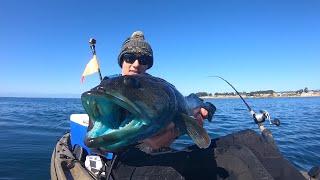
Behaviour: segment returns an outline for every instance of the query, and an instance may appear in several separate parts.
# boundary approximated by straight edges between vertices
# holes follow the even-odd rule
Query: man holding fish
[[[151,47],[145,40],[143,33],[139,31],[134,33],[122,45],[118,59],[118,63],[122,70],[122,76],[103,79],[100,85],[82,94],[81,100],[84,108],[91,120],[86,137],[84,141],[88,147],[113,152],[116,156],[109,162],[108,179],[112,173],[113,179],[223,179],[227,178],[234,179],[271,179],[275,177],[281,179],[298,179],[301,175],[288,161],[281,156],[277,150],[270,146],[254,131],[246,131],[235,133],[219,140],[211,140],[203,126],[203,118],[211,121],[216,109],[211,103],[205,102],[194,96],[183,97],[175,87],[161,78],[153,77],[145,72],[153,66],[153,52]],[[184,134],[189,135],[196,145],[180,150],[174,150],[169,147],[177,137]],[[276,170],[268,165],[268,158],[281,163]],[[270,153],[270,157],[263,157],[260,155]],[[261,150],[261,154],[256,152],[251,150]],[[282,169],[287,169],[284,173]]]

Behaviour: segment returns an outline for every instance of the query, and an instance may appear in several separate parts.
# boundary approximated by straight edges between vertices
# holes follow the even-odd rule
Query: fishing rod
[[[276,118],[272,121],[270,120],[270,116],[268,112],[266,110],[262,111],[260,111],[257,115],[244,99],[241,95],[236,89],[233,85],[223,78],[219,76],[208,76],[211,77],[216,77],[221,79],[224,81],[234,89],[237,94],[242,100],[248,109],[254,121],[258,126],[262,134],[266,141],[271,143],[276,149],[277,147],[275,143],[270,130],[269,129],[265,129],[262,123],[267,119],[269,121],[270,125],[274,125],[279,126],[280,124],[280,120]]]
[[[228,81],[223,78],[219,76],[209,76],[212,77],[216,77],[221,79],[231,86],[242,100],[245,104],[250,112],[251,116],[253,117],[254,121],[259,127],[263,137],[264,137],[264,139],[272,145],[277,149],[278,149],[276,145],[273,137],[270,130],[269,129],[265,129],[263,125],[261,124],[266,120],[264,119],[268,119],[271,125],[274,125],[279,126],[280,124],[280,120],[276,118],[272,121],[270,120],[270,116],[268,112],[264,110],[265,111],[260,111],[260,114],[256,114],[243,98],[239,92],[235,89],[233,85],[231,85]],[[320,166],[314,166],[308,171],[309,179],[311,180],[312,178],[315,179],[320,177]]]

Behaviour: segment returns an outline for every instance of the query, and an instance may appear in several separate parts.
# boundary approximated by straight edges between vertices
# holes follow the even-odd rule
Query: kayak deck
[[[70,133],[66,133],[66,134],[62,136],[60,140],[59,139],[53,151],[51,159],[51,169],[50,171],[51,175],[51,179],[67,180],[68,179],[90,180],[95,179],[90,174],[88,170],[81,164],[82,162],[76,159],[75,158],[71,150]]]

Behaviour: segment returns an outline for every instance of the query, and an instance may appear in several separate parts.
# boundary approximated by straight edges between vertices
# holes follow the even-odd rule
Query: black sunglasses
[[[149,65],[149,64],[151,61],[152,57],[148,56],[140,55],[142,56],[137,56],[134,54],[124,54],[123,57],[124,61],[127,63],[133,64],[137,59],[140,65]]]

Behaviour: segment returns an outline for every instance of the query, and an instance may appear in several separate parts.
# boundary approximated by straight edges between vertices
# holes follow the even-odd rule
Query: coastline
[[[253,96],[240,95],[244,98],[297,98],[314,97],[320,97],[320,92],[312,92],[314,93],[310,93],[292,94],[283,94],[279,93],[269,94],[260,94]],[[237,95],[215,95],[211,96],[200,96],[200,98],[207,99],[216,99],[233,98],[241,98]]]

